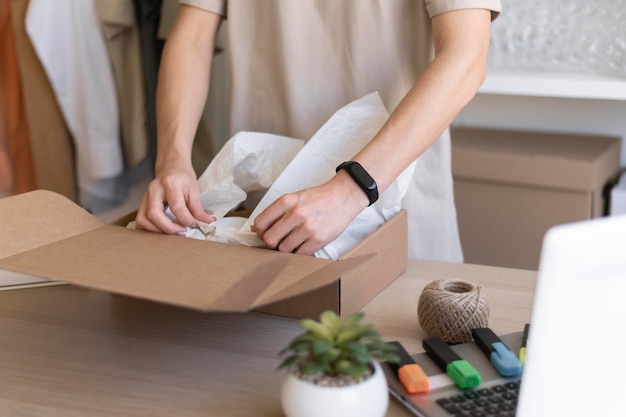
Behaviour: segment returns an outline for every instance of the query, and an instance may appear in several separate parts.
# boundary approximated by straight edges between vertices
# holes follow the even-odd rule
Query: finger
[[[284,238],[279,244],[277,249],[280,251],[285,252],[295,253],[303,255],[311,255],[324,246],[327,242],[319,240],[311,230],[308,230],[304,225],[294,229],[287,235]]]
[[[161,201],[161,204],[156,204],[157,208],[149,208],[154,205],[151,201],[151,194],[147,191],[142,198],[142,201],[138,210],[135,221],[136,223],[136,228],[140,230],[147,230],[147,231],[163,233],[165,231],[155,224],[151,218],[155,218],[158,217],[158,212],[164,212],[164,205]],[[157,215],[149,213],[156,211]],[[156,200],[157,202],[160,200]]]
[[[180,225],[188,227],[197,227],[197,221],[190,211],[188,206],[187,199],[184,194],[176,193],[177,194],[171,193],[173,194],[166,194],[165,200],[167,203],[171,212],[174,216]]]
[[[293,216],[288,216],[283,210],[280,205],[275,202],[269,206],[254,219],[254,226],[257,236],[262,239],[269,248],[273,249],[277,249],[279,244],[287,237],[292,230],[298,226],[297,219]],[[295,244],[289,252],[297,247]]]
[[[148,217],[153,225],[158,228],[162,232],[168,234],[175,234],[184,233],[186,230],[185,226],[183,226],[172,221],[165,213],[164,208],[157,209],[151,208],[148,211]]]
[[[213,223],[216,219],[215,217],[205,212],[201,199],[199,192],[195,189],[190,195],[188,203],[188,207],[193,217],[198,221],[206,223]]]
[[[281,240],[290,232],[292,228],[285,225],[279,228],[275,227],[284,216],[285,214],[279,203],[279,199],[273,203],[260,213],[254,220],[252,227],[259,238],[265,241],[266,245],[272,249],[276,249]]]
[[[297,230],[293,230],[293,231],[284,237],[278,245],[276,249],[282,252],[291,253],[295,253],[303,245],[305,241],[305,237]]]
[[[310,256],[311,255],[312,255],[316,252],[324,247],[324,245],[320,243],[318,243],[312,240],[307,240],[292,252],[297,254]]]
[[[148,189],[143,198],[138,217],[141,222],[141,227],[146,230],[171,234],[175,234],[186,231],[185,227],[175,223],[165,214],[166,202],[163,191],[159,182],[155,180],[149,184]]]

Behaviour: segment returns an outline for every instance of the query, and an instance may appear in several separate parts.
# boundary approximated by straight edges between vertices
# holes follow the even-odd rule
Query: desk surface
[[[233,314],[202,313],[71,286],[62,285],[42,288],[0,292],[0,416],[86,417],[235,416],[282,417],[279,396],[283,373],[274,371],[280,360],[276,353],[301,330],[295,320],[259,313]],[[421,340],[425,336],[417,320],[417,300],[425,284],[440,278],[460,278],[484,286],[490,303],[490,326],[498,335],[519,331],[529,319],[536,276],[536,272],[472,265],[410,260],[407,271],[365,307],[366,321],[373,324],[386,340],[400,340],[411,354],[421,352]],[[410,416],[393,398],[387,416]]]

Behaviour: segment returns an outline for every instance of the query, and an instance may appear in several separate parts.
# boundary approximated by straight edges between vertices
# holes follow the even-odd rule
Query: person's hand
[[[144,195],[136,217],[136,228],[156,232],[171,234],[185,233],[185,227],[196,227],[198,221],[209,223],[216,221],[214,217],[204,212],[201,202],[196,175],[192,167],[179,163],[160,170],[155,179],[150,182],[147,191]],[[167,205],[180,224],[172,222],[165,212]]]
[[[311,255],[338,237],[347,227],[350,223],[369,203],[367,197],[346,174],[339,174],[330,181],[320,186],[284,195],[275,201],[256,217],[252,228],[268,247],[284,252],[290,252],[307,255]]]

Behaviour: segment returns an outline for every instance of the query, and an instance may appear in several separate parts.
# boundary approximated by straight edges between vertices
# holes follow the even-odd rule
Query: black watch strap
[[[341,164],[335,169],[338,173],[341,169],[345,169],[360,188],[364,191],[368,198],[371,205],[375,203],[379,197],[377,185],[373,178],[368,173],[358,162],[352,161],[346,161]]]

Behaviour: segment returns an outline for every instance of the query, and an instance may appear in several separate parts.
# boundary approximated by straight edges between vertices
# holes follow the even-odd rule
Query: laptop
[[[385,367],[390,393],[417,416],[432,417],[486,415],[482,410],[472,406],[474,399],[495,396],[512,398],[508,406],[495,404],[491,409],[503,408],[493,415],[524,417],[559,416],[577,417],[626,415],[622,400],[626,392],[626,270],[626,214],[565,224],[551,228],[544,237],[522,376],[504,379],[494,369],[474,342],[451,346],[462,358],[467,360],[481,373],[482,381],[479,387],[469,390],[459,390],[424,352],[413,357],[429,376],[431,390],[425,394],[408,394],[390,369]],[[518,352],[522,339],[522,329],[517,333],[499,336],[513,352]],[[452,401],[455,413],[450,413],[440,404]]]

